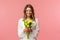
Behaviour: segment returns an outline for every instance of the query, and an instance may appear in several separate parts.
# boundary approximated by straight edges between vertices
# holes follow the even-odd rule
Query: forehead
[[[31,8],[27,7],[26,10],[31,10]]]

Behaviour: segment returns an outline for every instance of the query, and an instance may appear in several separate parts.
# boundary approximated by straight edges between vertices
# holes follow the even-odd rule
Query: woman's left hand
[[[29,28],[29,32],[32,32],[32,30],[33,29]]]

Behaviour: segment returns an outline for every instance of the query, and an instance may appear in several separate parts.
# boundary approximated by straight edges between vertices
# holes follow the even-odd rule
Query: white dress
[[[25,29],[24,22],[23,23],[23,18],[20,18],[18,21],[18,36],[20,40],[33,40],[37,40],[37,38],[39,31],[39,27],[38,20],[39,19],[35,18],[36,22],[34,24],[32,28],[33,31],[30,33],[30,35],[29,39],[27,39],[26,35],[23,30]]]

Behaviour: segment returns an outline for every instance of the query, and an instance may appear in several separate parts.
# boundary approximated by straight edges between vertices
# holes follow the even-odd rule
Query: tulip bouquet
[[[33,20],[24,20],[25,29],[26,28],[31,28],[33,25]],[[28,40],[29,38],[30,32],[26,32],[27,38]]]

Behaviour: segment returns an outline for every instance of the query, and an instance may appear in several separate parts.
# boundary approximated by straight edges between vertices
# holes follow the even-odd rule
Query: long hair
[[[28,7],[31,8],[32,14],[30,17],[31,19],[35,21],[34,10],[33,6],[31,4],[27,4],[24,9],[24,17],[23,15],[24,21],[27,17],[26,12],[26,10]]]

